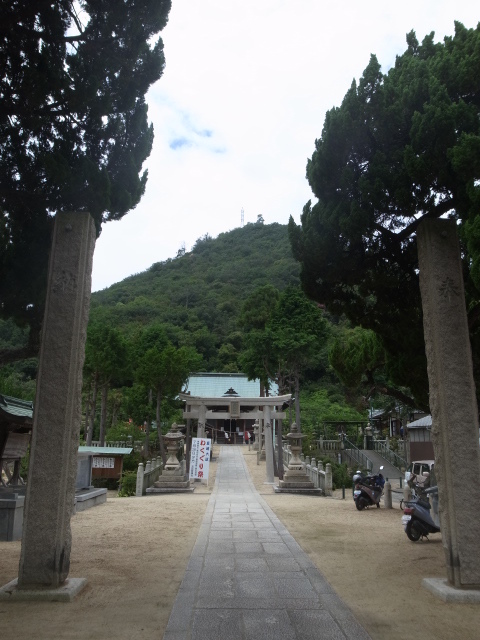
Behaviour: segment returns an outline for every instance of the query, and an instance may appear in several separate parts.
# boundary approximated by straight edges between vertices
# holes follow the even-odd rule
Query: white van
[[[412,475],[416,475],[416,482],[422,484],[428,477],[431,472],[434,465],[434,460],[420,460],[411,462],[407,469],[405,473],[405,485],[409,481]]]

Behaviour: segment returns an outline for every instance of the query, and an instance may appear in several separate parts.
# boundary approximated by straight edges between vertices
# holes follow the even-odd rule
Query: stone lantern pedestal
[[[188,476],[185,471],[184,464],[178,460],[177,455],[180,444],[184,437],[180,431],[178,426],[175,422],[168,433],[164,435],[165,444],[168,454],[168,458],[164,469],[158,481],[155,482],[153,486],[146,489],[146,494],[157,493],[166,493],[193,492],[194,488],[190,486],[190,482]]]
[[[279,486],[274,488],[276,493],[296,493],[312,495],[322,495],[321,489],[315,487],[312,481],[308,478],[302,462],[300,458],[302,447],[301,441],[305,436],[299,432],[296,423],[293,423],[291,432],[286,436],[290,444],[290,448],[292,453],[292,457],[284,474],[284,479],[279,481]]]

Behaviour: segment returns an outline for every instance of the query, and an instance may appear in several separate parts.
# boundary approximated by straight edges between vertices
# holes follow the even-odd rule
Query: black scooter
[[[367,507],[375,505],[380,509],[380,499],[382,495],[385,482],[384,476],[380,473],[375,475],[362,476],[361,471],[356,471],[358,472],[352,477],[355,484],[355,488],[353,494],[353,498],[357,509],[362,510]],[[381,465],[380,471],[384,468]]]
[[[422,496],[406,503],[402,520],[407,537],[413,542],[416,542],[423,537],[427,537],[432,533],[439,533],[440,529],[433,520],[430,514],[431,506],[427,497]],[[437,486],[424,490],[425,494],[433,493],[437,491]]]

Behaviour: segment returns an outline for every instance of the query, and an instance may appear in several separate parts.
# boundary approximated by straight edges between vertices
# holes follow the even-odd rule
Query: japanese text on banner
[[[211,448],[211,439],[205,438],[192,438],[189,479],[208,479]]]

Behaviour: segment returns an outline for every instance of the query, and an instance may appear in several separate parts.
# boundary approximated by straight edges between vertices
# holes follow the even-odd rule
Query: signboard
[[[192,438],[189,479],[204,479],[208,480],[210,455],[211,451],[211,439],[207,438]]]
[[[240,405],[239,401],[232,401],[230,404],[230,413],[232,418],[239,418],[240,416]]]
[[[112,457],[106,457],[94,456],[92,462],[92,468],[114,468],[114,458]]]

